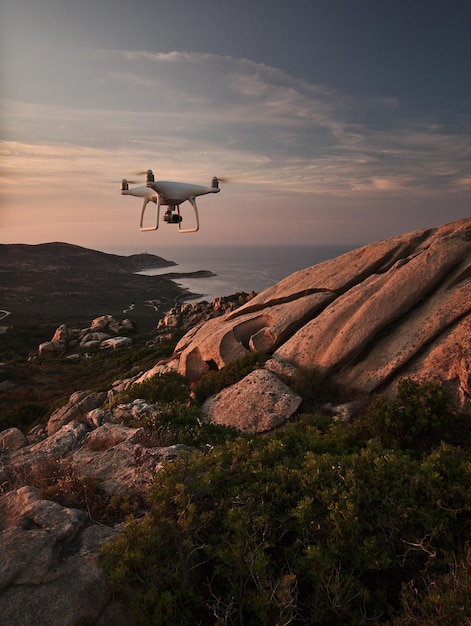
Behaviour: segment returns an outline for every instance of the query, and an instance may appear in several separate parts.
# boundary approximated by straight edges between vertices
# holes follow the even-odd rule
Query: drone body
[[[199,228],[199,220],[196,197],[220,191],[218,178],[214,177],[210,186],[206,186],[170,181],[155,181],[153,171],[148,169],[147,174],[146,186],[129,188],[129,181],[123,179],[121,185],[121,194],[134,196],[143,198],[143,203],[141,211],[140,225],[141,231],[150,231],[157,230],[159,226],[160,206],[168,207],[162,219],[169,224],[177,224],[180,233],[196,232]],[[179,206],[186,201],[190,202],[193,208],[195,216],[195,225],[189,228],[182,228],[182,217]],[[149,202],[153,202],[156,206],[155,217],[151,226],[144,226],[144,217],[146,208]]]

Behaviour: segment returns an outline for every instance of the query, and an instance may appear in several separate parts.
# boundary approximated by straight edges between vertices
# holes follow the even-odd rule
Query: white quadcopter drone
[[[179,182],[165,181],[155,181],[153,171],[149,169],[146,173],[146,186],[135,187],[130,189],[128,184],[135,184],[134,181],[122,180],[121,187],[121,194],[134,196],[143,198],[143,203],[141,211],[140,226],[141,231],[150,231],[157,230],[159,226],[160,208],[163,205],[168,207],[162,219],[167,224],[178,224],[179,232],[184,233],[195,232],[199,230],[199,221],[196,197],[220,191],[218,178],[214,177],[210,187]],[[182,228],[183,217],[180,212],[180,207],[185,201],[189,201],[195,212],[195,226],[188,228]],[[151,226],[144,226],[144,217],[146,208],[149,202],[154,202],[156,206],[155,217]]]

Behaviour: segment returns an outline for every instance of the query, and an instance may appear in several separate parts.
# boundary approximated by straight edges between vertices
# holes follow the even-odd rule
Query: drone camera
[[[163,221],[170,223],[178,224],[178,223],[182,222],[182,216],[178,214],[166,213],[163,217]]]

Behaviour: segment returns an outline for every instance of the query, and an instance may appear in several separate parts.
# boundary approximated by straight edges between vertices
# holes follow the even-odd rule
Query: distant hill
[[[150,329],[154,327],[161,313],[167,310],[186,293],[180,287],[166,277],[135,274],[142,269],[174,266],[175,262],[150,254],[138,254],[124,256],[106,253],[62,242],[33,245],[21,244],[0,244],[0,309],[9,313],[0,322],[4,325],[44,325],[86,323],[98,315],[110,314],[120,318],[128,317],[142,329]]]
[[[103,271],[114,271],[135,272],[149,268],[174,266],[175,263],[158,256],[146,253],[123,256],[98,251],[71,244],[58,242],[33,245],[23,244],[0,244],[0,261],[2,268],[10,267],[37,270],[54,269],[89,269]]]

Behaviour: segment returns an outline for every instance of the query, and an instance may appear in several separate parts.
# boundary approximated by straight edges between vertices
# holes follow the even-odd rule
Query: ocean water
[[[267,246],[184,248],[160,249],[157,254],[170,261],[177,262],[176,266],[144,270],[140,273],[148,275],[166,274],[172,272],[192,272],[200,270],[208,270],[216,275],[212,277],[186,278],[174,278],[175,282],[196,296],[188,297],[188,301],[206,300],[211,301],[218,297],[228,296],[237,292],[259,292],[273,285],[294,272],[338,256],[352,249],[352,247],[332,246],[307,246]]]

